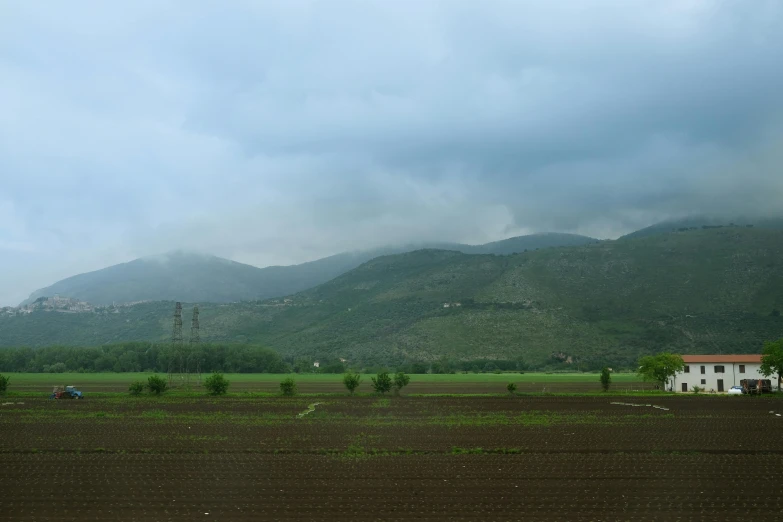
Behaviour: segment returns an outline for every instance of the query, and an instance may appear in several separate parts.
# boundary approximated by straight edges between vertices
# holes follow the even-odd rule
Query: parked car
[[[742,386],[732,386],[728,391],[729,396],[730,395],[740,395],[744,393]]]

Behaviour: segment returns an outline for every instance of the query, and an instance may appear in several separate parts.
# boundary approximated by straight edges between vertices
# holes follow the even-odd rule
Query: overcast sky
[[[532,232],[561,231],[611,238],[662,219],[696,213],[770,212],[783,207],[783,1],[717,2],[691,0],[529,2],[510,0],[138,1],[51,1],[1,0],[0,5],[0,305],[16,305],[32,291],[67,276],[171,249],[200,250],[259,266],[298,263],[342,251],[405,241],[442,240],[478,243]]]

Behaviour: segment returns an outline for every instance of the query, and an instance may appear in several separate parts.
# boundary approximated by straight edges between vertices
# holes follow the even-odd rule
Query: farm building
[[[667,390],[679,392],[687,392],[692,391],[694,387],[699,387],[706,391],[725,392],[734,385],[739,386],[742,379],[771,379],[773,387],[777,387],[778,383],[776,376],[765,377],[760,373],[761,355],[755,354],[748,355],[683,355],[683,360],[685,364],[684,371],[677,373],[666,385]]]

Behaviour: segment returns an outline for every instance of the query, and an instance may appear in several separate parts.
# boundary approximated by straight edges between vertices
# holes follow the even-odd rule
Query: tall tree
[[[666,353],[642,357],[639,361],[638,375],[647,381],[654,381],[664,388],[667,381],[679,372],[683,370],[684,366],[684,362],[682,356],[677,354]]]
[[[776,341],[769,341],[764,343],[762,354],[760,371],[764,376],[769,377],[770,375],[777,374],[778,378],[778,388],[780,388],[781,382],[781,377],[783,374],[783,338]]]
[[[600,377],[600,381],[602,386],[603,391],[608,391],[610,387],[611,379],[611,373],[608,367],[604,366],[601,371]]]

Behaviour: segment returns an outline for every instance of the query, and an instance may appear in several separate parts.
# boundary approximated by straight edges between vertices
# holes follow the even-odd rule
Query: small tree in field
[[[213,372],[213,374],[204,381],[204,386],[212,396],[222,395],[227,392],[230,382],[226,379],[222,373],[217,372]]]
[[[297,390],[297,384],[293,378],[289,377],[282,381],[279,386],[280,386],[281,393],[285,396],[292,396],[296,394]]]
[[[353,395],[355,391],[361,383],[361,376],[358,374],[346,373],[343,377],[343,383],[348,390],[350,394]]]
[[[141,381],[136,381],[132,383],[131,383],[129,387],[129,391],[131,395],[140,395],[144,390],[145,384]]]
[[[165,392],[168,387],[166,380],[161,377],[157,375],[151,375],[148,379],[147,387],[151,393],[154,393],[155,395],[159,395],[164,392]]]
[[[8,382],[10,381],[10,377],[7,377],[0,374],[0,393],[5,393],[7,389]]]
[[[392,386],[392,380],[388,373],[389,372],[382,372],[371,378],[373,387],[376,392],[383,394],[391,390]]]
[[[516,384],[514,383],[508,383],[506,388],[509,393],[513,395],[516,392],[517,388]]]
[[[609,390],[611,382],[611,373],[608,367],[603,367],[601,371],[600,378],[601,385],[604,392],[606,392]]]
[[[410,381],[410,377],[403,372],[397,372],[394,376],[393,380],[393,384],[396,394],[398,395],[404,387],[408,385]]]

